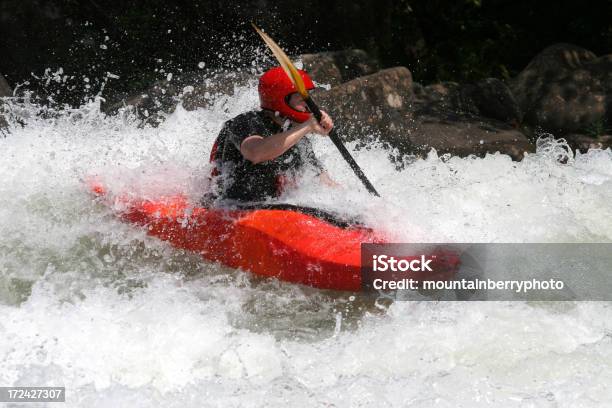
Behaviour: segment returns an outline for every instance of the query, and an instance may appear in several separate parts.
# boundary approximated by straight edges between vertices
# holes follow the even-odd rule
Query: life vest
[[[217,138],[212,146],[210,155],[209,159],[209,163],[213,163],[214,165],[211,170],[210,177],[211,179],[221,174],[219,167],[220,162],[221,158],[217,156],[219,149],[219,138]],[[288,187],[296,185],[293,179],[284,174],[278,174],[275,181],[276,189],[276,194],[279,195]]]

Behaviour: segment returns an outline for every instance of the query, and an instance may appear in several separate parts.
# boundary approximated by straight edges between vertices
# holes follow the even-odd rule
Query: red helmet
[[[263,109],[268,109],[277,112],[282,116],[287,117],[296,122],[301,123],[309,119],[311,113],[299,111],[291,107],[288,103],[289,96],[298,91],[282,67],[278,66],[267,71],[260,77],[258,89],[260,98],[260,104]],[[310,90],[314,89],[314,84],[312,80],[306,72],[302,70],[298,71],[303,80],[306,89]]]

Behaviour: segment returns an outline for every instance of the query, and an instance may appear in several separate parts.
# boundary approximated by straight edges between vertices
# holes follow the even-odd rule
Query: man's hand
[[[333,122],[329,115],[325,112],[321,110],[322,117],[319,123],[313,115],[308,121],[311,132],[323,135],[328,135],[331,130],[332,130],[333,126]]]

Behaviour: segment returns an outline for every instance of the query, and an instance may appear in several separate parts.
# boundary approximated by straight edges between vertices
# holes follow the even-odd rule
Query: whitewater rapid
[[[40,107],[19,103],[13,110],[28,117],[24,126],[13,123],[10,134],[0,142],[0,386],[66,386],[67,406],[108,407],[294,406],[509,407],[603,407],[612,405],[612,306],[605,302],[525,303],[386,302],[371,295],[327,292],[263,279],[202,261],[198,256],[174,249],[131,225],[123,224],[88,194],[83,182],[92,174],[107,178],[115,189],[130,188],[144,195],[183,191],[196,201],[206,187],[210,146],[225,120],[258,104],[254,84],[218,100],[212,108],[188,112],[180,107],[157,128],[138,127],[138,120],[125,114],[108,117],[99,112],[99,101],[41,116],[34,115]],[[306,175],[300,188],[285,194],[283,200],[361,216],[371,225],[391,232],[399,241],[466,242],[611,242],[612,234],[612,152],[595,150],[569,157],[565,165],[556,159],[565,152],[562,143],[546,142],[519,164],[498,153],[484,158],[439,157],[434,151],[425,159],[406,159],[399,165],[388,158],[394,153],[376,145],[358,150],[348,146],[383,198],[375,199],[367,194],[328,140],[312,135],[315,150],[341,190],[319,185],[312,175]]]

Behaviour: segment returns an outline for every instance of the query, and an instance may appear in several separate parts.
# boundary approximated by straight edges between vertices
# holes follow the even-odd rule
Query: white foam
[[[257,105],[255,87],[236,88],[236,96],[220,99],[212,109],[188,112],[179,107],[159,128],[139,127],[135,118],[102,116],[96,102],[46,119],[35,115],[36,106],[14,107],[30,113],[24,128],[14,124],[8,137],[0,140],[0,379],[2,385],[66,385],[69,406],[107,407],[170,406],[402,406],[541,407],[606,406],[612,402],[610,370],[601,369],[612,365],[612,312],[608,303],[535,304],[513,303],[397,303],[382,311],[372,299],[359,294],[354,298],[261,279],[210,264],[149,237],[139,228],[121,223],[88,195],[82,180],[96,173],[120,189],[131,185],[140,195],[182,191],[197,200],[208,171],[208,153],[224,120]],[[329,141],[312,135],[316,150],[331,176],[343,186],[341,190],[320,186],[309,176],[298,190],[286,193],[286,201],[322,207],[363,216],[371,224],[405,240],[476,242],[579,242],[612,241],[612,151],[592,151],[561,164],[555,160],[563,147],[549,142],[519,164],[500,154],[479,158],[441,158],[434,152],[397,170],[382,147],[352,152],[384,198],[370,198]]]

